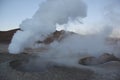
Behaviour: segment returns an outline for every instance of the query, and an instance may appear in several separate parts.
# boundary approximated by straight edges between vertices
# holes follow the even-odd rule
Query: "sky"
[[[27,18],[31,18],[37,10],[39,7],[40,3],[41,3],[46,0],[0,0],[0,31],[8,30],[11,29],[18,28],[20,23]],[[98,21],[99,23],[99,21],[102,17],[103,13],[102,9],[103,11],[103,7],[107,2],[107,0],[106,1],[102,0],[84,0],[88,6],[88,11],[87,16],[84,20],[84,22],[89,23],[87,24],[92,23],[94,23],[94,21]]]
[[[0,30],[6,30],[14,28],[19,27],[19,25],[22,21],[23,20],[27,18],[31,18],[34,13],[36,12],[39,7],[39,4],[43,1],[41,0],[0,0]]]

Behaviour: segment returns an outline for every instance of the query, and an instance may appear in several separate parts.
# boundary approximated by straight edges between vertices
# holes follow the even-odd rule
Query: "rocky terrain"
[[[0,32],[0,80],[120,80],[120,63],[119,58],[113,55],[111,55],[108,53],[106,53],[102,55],[98,58],[92,57],[92,56],[81,59],[79,63],[81,63],[76,67],[58,66],[57,65],[48,67],[48,68],[41,67],[42,65],[42,64],[38,66],[32,65],[32,69],[30,66],[28,70],[27,64],[31,58],[33,61],[36,57],[35,56],[31,54],[27,54],[27,52],[23,53],[24,54],[19,54],[13,55],[8,53],[8,49],[7,49],[13,35],[18,29],[14,29],[16,30],[13,30],[5,32]],[[60,32],[55,31],[51,36],[47,38],[43,41],[38,41],[38,43],[43,43],[48,44],[53,41],[57,39],[57,40],[61,40],[61,39],[66,36],[61,36],[61,34],[64,34],[64,31]],[[37,70],[34,68],[38,68]],[[71,34],[73,34],[72,32]]]

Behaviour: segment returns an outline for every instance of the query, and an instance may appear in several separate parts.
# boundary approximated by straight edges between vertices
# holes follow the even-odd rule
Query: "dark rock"
[[[103,54],[98,58],[99,62],[100,63],[104,63],[112,61],[120,61],[120,59],[113,55],[114,54],[105,53]]]
[[[17,30],[21,30],[19,29],[12,29],[14,30],[4,31],[0,31],[0,43],[10,43],[12,38],[14,34]]]
[[[83,58],[79,60],[79,64],[86,65],[93,65],[102,64],[112,61],[120,61],[120,59],[113,55],[114,54],[105,53],[103,54],[97,58],[92,56]]]
[[[98,64],[98,61],[96,57],[90,56],[92,57],[86,57],[79,60],[79,64],[86,65],[93,65]]]

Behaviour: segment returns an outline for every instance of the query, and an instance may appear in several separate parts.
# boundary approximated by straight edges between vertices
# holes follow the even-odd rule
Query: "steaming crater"
[[[93,26],[92,28],[88,26],[84,28],[83,27],[85,26],[79,28],[80,31],[83,31],[78,34],[76,32],[78,28],[74,28],[75,25],[79,23],[80,26],[82,19],[85,19],[83,18],[87,17],[87,5],[81,0],[47,0],[47,1],[40,5],[40,7],[36,13],[35,13],[31,19],[27,19],[23,21],[20,25],[20,29],[22,30],[18,30],[14,35],[8,49],[9,49],[9,53],[14,54],[19,54],[25,51],[27,51],[30,53],[34,54],[40,58],[40,59],[29,61],[32,62],[46,63],[43,65],[47,66],[48,64],[47,62],[51,62],[56,63],[60,65],[75,66],[78,64],[79,60],[85,57],[92,56],[98,57],[104,53],[114,53],[115,57],[118,54],[120,58],[119,51],[120,46],[119,45],[118,46],[119,42],[118,40],[116,45],[116,43],[111,45],[108,41],[113,42],[115,41],[110,38],[109,38],[114,30],[114,27],[110,25],[106,26],[107,25],[103,26],[102,25],[102,30],[101,27],[94,28],[97,26]],[[65,31],[56,31],[57,29],[56,27],[57,23],[61,29],[62,27],[61,25],[63,25],[63,29]],[[71,30],[69,29],[71,25],[73,30]],[[45,62],[38,62],[42,60],[41,59],[45,61]],[[14,63],[14,61],[10,63],[10,64]],[[29,65],[31,66],[28,62],[27,65]],[[35,65],[36,68],[39,66]],[[81,33],[84,32],[85,34]],[[72,23],[73,23],[75,24],[71,24]],[[21,65],[21,60],[20,63]]]
[[[45,39],[42,41],[35,41],[37,42],[33,45],[36,47],[30,49],[30,48],[25,50],[26,53],[31,54],[31,57],[27,59],[19,60],[15,60],[10,62],[10,66],[14,69],[19,70],[17,71],[30,72],[44,72],[48,70],[49,69],[53,68],[57,66],[66,66],[77,67],[81,65],[89,66],[93,65],[98,65],[113,61],[120,61],[120,59],[115,56],[112,54],[107,53],[103,54],[104,53],[99,53],[99,57],[98,55],[94,55],[95,53],[92,54],[92,51],[91,53],[87,53],[86,50],[83,49],[79,50],[80,49],[80,46],[75,46],[79,43],[75,44],[75,43],[84,38],[85,38],[85,40],[83,40],[83,43],[87,42],[90,40],[85,41],[88,36],[83,36],[72,32],[68,32],[61,30],[63,31],[56,31],[51,34]],[[83,48],[83,44],[81,47],[82,48]],[[66,51],[67,48],[68,51]],[[64,48],[65,50],[63,50]],[[99,48],[98,49],[99,51]]]

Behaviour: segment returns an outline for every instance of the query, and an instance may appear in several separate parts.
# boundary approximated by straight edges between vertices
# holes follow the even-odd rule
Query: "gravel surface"
[[[59,66],[50,67],[50,68],[44,71],[40,72],[39,71],[37,72],[26,72],[17,70],[11,67],[10,64],[11,61],[17,60],[19,59],[24,61],[24,59],[27,59],[31,57],[31,55],[29,54],[24,54],[14,55],[8,54],[7,49],[7,45],[0,44],[0,80],[120,80],[120,62],[111,62],[100,65],[93,66],[81,67],[77,68],[73,67],[69,67]]]

